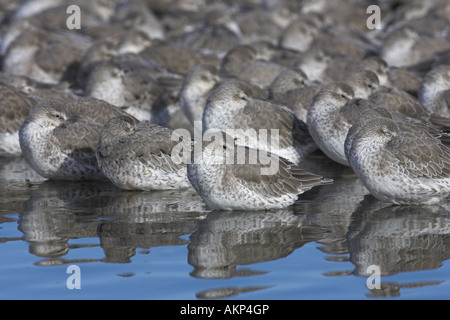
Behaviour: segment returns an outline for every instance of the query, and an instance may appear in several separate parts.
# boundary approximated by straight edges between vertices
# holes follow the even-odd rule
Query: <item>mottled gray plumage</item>
[[[409,122],[397,122],[386,117],[376,117],[369,120],[365,118],[361,120],[365,122],[360,129],[355,131],[353,136],[346,138],[353,140],[346,150],[346,155],[352,168],[373,196],[382,201],[398,204],[433,204],[445,202],[450,192],[450,149],[441,142],[434,129],[429,130],[427,126],[419,123]]]
[[[211,92],[217,85],[220,80],[218,75],[218,71],[216,67],[212,65],[200,64],[190,69],[184,80],[182,88],[180,92],[179,103],[181,109],[191,123],[195,121],[202,121],[203,110],[205,107],[207,98]]]
[[[186,164],[176,164],[172,159],[172,148],[179,143],[171,140],[173,131],[167,128],[146,121],[140,122],[129,116],[119,116],[108,121],[100,133],[96,151],[97,160],[102,171],[116,186],[126,190],[156,190],[184,188],[190,186],[186,176]]]
[[[239,37],[235,32],[223,25],[205,24],[189,32],[183,34],[175,41],[201,53],[208,54],[222,55],[233,47],[239,44]]]
[[[342,110],[347,103],[353,99],[354,93],[353,88],[344,82],[338,82],[329,84],[321,89],[316,95],[308,111],[307,118],[307,124],[312,137],[321,150],[329,157],[333,160],[343,165],[348,165],[344,152],[344,142],[348,130],[352,125],[347,118],[352,109],[348,107],[346,111],[347,115],[344,115]]]
[[[278,75],[271,84],[268,90],[268,99],[280,104],[284,105],[290,108],[302,121],[306,122],[307,111],[311,104],[314,96],[320,90],[321,85],[317,83],[310,83],[306,75],[302,70],[294,68],[287,68]]]
[[[81,115],[75,115],[62,103],[55,101],[44,101],[35,106],[25,120],[19,132],[20,145],[25,158],[32,168],[45,178],[57,180],[82,180],[105,179],[97,165],[95,154],[96,144],[102,124]]]
[[[293,19],[289,24],[281,33],[278,40],[280,47],[286,48],[302,52],[306,51],[314,40],[320,31],[320,29],[324,24],[324,17],[317,13],[313,13],[307,14],[302,14]]]
[[[400,90],[383,87],[371,94],[368,99],[377,104],[385,107],[394,112],[404,115],[405,117],[429,124],[442,129],[449,130],[450,128],[450,118],[439,115],[430,111],[421,104],[417,98],[406,92]]]
[[[251,87],[245,82],[238,80],[230,80],[216,88],[208,97],[203,115],[203,131],[210,129],[217,129],[221,130],[234,129],[233,137],[246,138],[245,132],[248,130],[260,135],[262,129],[267,135],[267,139],[274,130],[278,130],[279,136],[278,147],[274,144],[267,144],[265,139],[250,139],[242,143],[252,148],[258,148],[270,151],[289,160],[297,165],[303,160],[305,156],[317,149],[317,146],[312,139],[304,122],[299,119],[289,108],[264,99],[253,97],[253,93]]]
[[[153,60],[168,71],[171,72],[181,74],[185,74],[192,68],[198,64],[203,60],[201,55],[194,50],[180,44],[162,41],[154,43],[139,54]]]
[[[212,142],[202,142],[202,149],[201,158],[194,156],[194,162],[188,165],[187,175],[193,187],[202,197],[208,206],[213,209],[226,210],[256,210],[277,209],[287,207],[294,203],[298,195],[316,186],[333,182],[323,177],[306,171],[275,154],[238,145],[236,139],[220,131],[214,131]]]
[[[375,91],[379,88],[379,81],[378,77],[376,73],[370,70],[366,69],[358,69],[353,71],[345,77],[344,81],[351,86],[354,92],[354,98],[359,98],[366,99]]]
[[[388,64],[389,66],[400,67],[412,66],[425,60],[440,52],[450,49],[450,44],[448,40],[441,36],[436,36],[427,32],[423,32],[416,30],[407,25],[404,25],[389,31],[383,40],[382,46],[380,49],[380,57],[384,59]]]
[[[353,124],[349,130],[345,142],[345,152],[350,149],[353,139],[356,135],[357,131],[364,127],[366,122],[374,118],[383,117],[392,120],[405,131],[414,130],[420,130],[426,135],[430,134],[440,140],[445,145],[450,146],[450,135],[446,132],[437,127],[428,124],[428,123],[415,119],[406,117],[405,115],[399,112],[393,111],[383,106],[377,105],[367,100],[362,100],[363,104],[367,106],[366,108],[360,108],[359,112],[353,114],[352,121]],[[357,99],[355,99],[348,104],[354,105]]]
[[[26,94],[30,97],[37,100],[57,100],[62,102],[66,102],[73,101],[79,98],[69,87],[69,83],[65,82],[61,82],[54,84],[46,83],[34,80],[29,77],[24,75],[12,74],[8,74],[4,72],[0,72],[0,82],[4,83],[16,88]]]
[[[389,119],[395,119],[394,114],[387,109],[383,107],[378,106],[374,105],[376,106],[370,108],[366,108],[359,113],[356,117],[352,119],[352,125],[348,130],[345,138],[344,145],[344,153],[347,160],[347,154],[352,146],[353,139],[358,131],[365,126],[366,122],[372,120],[370,119],[381,117],[385,117]],[[352,100],[350,104],[354,104]]]
[[[131,54],[118,55],[111,59],[97,64],[90,74],[86,87],[86,95],[100,99],[119,107],[127,107],[126,111],[140,120],[149,120],[154,123],[165,124],[169,121],[169,115],[167,110],[167,106],[170,102],[169,96],[161,87],[156,79],[164,73],[162,68],[154,62],[139,55]]]
[[[0,109],[0,156],[16,156],[21,154],[18,132],[23,122],[37,102],[19,90],[4,83],[0,83],[0,102],[1,100]]]
[[[22,32],[11,44],[5,54],[2,64],[4,72],[20,75],[24,75],[38,81],[55,84],[61,81],[69,81],[75,83],[77,74],[76,67],[80,62],[85,51],[87,50],[91,43],[90,39],[77,33],[73,33],[68,31],[53,31],[51,32],[39,29],[30,29]]]
[[[379,85],[384,86],[388,85],[389,81],[390,70],[387,64],[380,56],[374,55],[375,56],[370,56],[363,59],[357,64],[354,70],[369,70],[375,73],[378,77]]]
[[[418,95],[419,100],[423,106],[432,112],[445,117],[450,117],[450,65],[443,64],[435,67],[426,74],[421,84]]]
[[[130,115],[123,109],[115,106],[103,100],[92,97],[83,97],[76,100],[66,104],[66,106],[72,114],[81,115],[101,124],[106,124],[107,121],[114,117],[122,115]]]
[[[232,76],[244,81],[257,85],[263,88],[267,88],[272,82],[285,68],[285,67],[274,62],[261,59],[257,56],[257,51],[250,45],[238,45],[227,52],[221,61],[220,72],[221,76]]]
[[[418,96],[418,92],[419,92],[422,81],[422,76],[420,73],[406,67],[390,67],[388,75],[388,80],[387,84],[382,84],[380,80],[380,84],[406,92],[414,96]]]
[[[282,95],[288,92],[307,86],[309,81],[307,76],[301,69],[295,68],[290,68],[283,71],[279,74],[277,76],[271,84],[269,88],[269,92],[270,98],[278,99],[279,95]]]

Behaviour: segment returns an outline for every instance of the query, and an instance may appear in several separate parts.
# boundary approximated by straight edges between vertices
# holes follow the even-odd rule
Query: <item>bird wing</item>
[[[88,167],[97,168],[97,162],[95,154],[97,142],[102,125],[96,122],[86,119],[78,117],[72,117],[64,124],[58,127],[53,130],[53,138],[52,140],[60,146],[62,151],[70,158]]]
[[[77,115],[88,117],[94,121],[104,124],[110,119],[114,117],[124,115],[129,115],[125,111],[120,108],[113,105],[103,100],[98,99],[93,97],[83,97],[68,104],[67,106],[70,112]]]
[[[33,107],[37,102],[33,99],[28,97],[24,94],[18,90],[15,90],[6,85],[2,84],[0,86],[0,102],[2,106],[2,111],[0,115],[0,132],[5,133],[10,133],[17,132],[20,128],[25,118],[29,113]]]
[[[429,112],[420,104],[418,100],[408,93],[403,91],[384,88],[377,91],[370,96],[369,100],[379,105],[387,107],[389,110],[403,114],[404,116],[419,119],[425,119],[429,117]]]
[[[275,104],[267,100],[259,98],[252,98],[247,104],[242,113],[243,123],[246,123],[248,128],[252,128],[258,131],[260,129],[279,129],[279,148],[286,148],[292,146],[305,146],[313,143],[312,137],[310,136],[309,131],[305,123],[301,120],[288,108],[281,105]]]
[[[172,131],[170,129],[146,122],[142,122],[136,125],[136,130],[122,141],[121,140],[122,147],[120,153],[123,157],[133,158],[147,166],[161,169],[167,172],[179,171],[183,165],[175,163],[172,159],[172,148],[179,142],[171,140]]]
[[[411,130],[409,131],[403,130],[396,136],[392,140],[387,143],[386,148],[391,159],[386,163],[393,162],[389,165],[397,165],[405,173],[411,176],[417,177],[436,178],[450,178],[450,149],[441,143],[438,138],[429,133],[425,134],[420,130],[415,132]]]
[[[249,160],[251,150],[256,150],[245,147],[245,152],[246,160],[244,164],[239,164],[237,157],[239,153],[235,152],[235,163],[226,165],[226,169],[228,173],[224,174],[224,179],[233,179],[232,183],[224,181],[222,185],[232,185],[235,183],[242,184],[247,188],[267,196],[278,197],[284,194],[299,194],[315,186],[323,184],[331,183],[331,180],[325,179],[321,176],[302,169],[287,160],[265,151],[259,150],[257,161],[253,165]],[[269,174],[265,174],[261,169],[266,169]],[[260,160],[263,155],[265,160]],[[270,170],[271,168],[276,170]]]

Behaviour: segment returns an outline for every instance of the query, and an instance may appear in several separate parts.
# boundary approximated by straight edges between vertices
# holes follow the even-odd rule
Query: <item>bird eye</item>
[[[246,93],[240,92],[236,95],[237,99],[240,99],[246,101],[248,100],[247,96],[244,94]]]
[[[388,135],[390,132],[389,130],[386,126],[382,126],[380,129],[381,133],[386,134],[384,135]]]

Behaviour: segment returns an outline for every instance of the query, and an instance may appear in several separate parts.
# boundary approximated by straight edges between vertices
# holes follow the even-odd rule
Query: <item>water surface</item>
[[[349,169],[333,163],[320,154],[314,154],[306,164],[310,170],[335,179],[333,184],[316,188],[300,196],[297,204],[288,209],[271,212],[210,212],[193,190],[150,192],[124,192],[105,182],[58,182],[45,180],[35,173],[22,158],[0,159],[0,299],[97,299],[206,300],[215,299],[278,300],[326,299],[450,299],[450,211],[442,207],[389,206],[374,199]],[[67,269],[74,265],[79,267],[79,288],[69,289],[68,279],[74,274]],[[374,265],[381,274],[375,280]]]

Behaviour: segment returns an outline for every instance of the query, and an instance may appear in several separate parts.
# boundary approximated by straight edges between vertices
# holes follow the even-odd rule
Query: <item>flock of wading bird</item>
[[[450,192],[450,29],[450,1],[417,1],[385,0],[376,1],[381,13],[379,28],[368,28],[368,1],[285,1],[231,0],[217,1],[145,0],[78,1],[80,29],[68,29],[67,4],[62,0],[37,1],[5,2],[0,10],[2,66],[0,76],[0,152],[2,156],[23,156],[32,168],[44,178],[59,180],[108,180],[123,190],[148,190],[194,188],[211,209],[234,210],[266,210],[292,206],[302,193],[317,186],[332,183],[332,179],[302,169],[302,163],[312,152],[320,152],[343,166],[349,166],[375,198],[395,204],[440,204],[446,202]],[[203,132],[215,131],[215,138],[201,143],[201,158],[187,163],[175,162],[171,151],[178,143],[173,133],[181,127],[191,132],[196,121],[201,121]],[[242,134],[250,130],[277,130],[277,144],[271,144]],[[238,145],[247,157],[256,149],[268,161],[244,162],[236,158]],[[276,164],[277,171],[264,175],[261,170]]]

